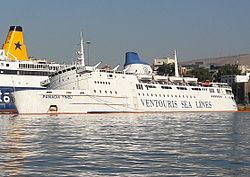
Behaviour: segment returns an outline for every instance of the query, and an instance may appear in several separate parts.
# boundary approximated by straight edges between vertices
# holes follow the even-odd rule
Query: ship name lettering
[[[9,97],[10,93],[9,92],[5,92],[3,93],[0,89],[0,103],[10,103],[10,95]]]
[[[182,108],[192,108],[192,106],[190,102],[188,101],[181,101],[181,104]]]
[[[212,103],[209,101],[203,101],[199,100],[201,101],[196,101],[196,108],[212,108]]]
[[[69,95],[63,95],[61,96],[65,99],[73,99],[73,96]]]
[[[142,105],[148,107],[159,107],[172,108],[176,108],[178,107],[177,102],[176,100],[161,100],[151,99],[153,100],[149,99],[141,99]]]
[[[43,98],[54,99],[60,99],[60,95],[43,95],[42,99]]]

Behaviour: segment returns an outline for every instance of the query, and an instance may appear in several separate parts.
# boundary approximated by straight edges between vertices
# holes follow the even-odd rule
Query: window
[[[209,88],[210,93],[215,93],[214,89],[213,88]]]
[[[172,89],[172,87],[168,86],[161,86],[162,89]]]
[[[182,90],[187,90],[187,88],[185,87],[177,87],[177,89]]]
[[[202,89],[200,88],[194,87],[196,88],[191,88],[192,90],[199,91]]]

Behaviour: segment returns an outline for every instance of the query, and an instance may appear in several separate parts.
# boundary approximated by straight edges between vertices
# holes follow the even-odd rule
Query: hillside
[[[213,64],[217,65],[232,64],[246,65],[250,66],[250,54],[241,54],[239,55],[229,56],[213,58],[197,59],[183,62],[179,62],[181,66],[182,65],[189,65],[194,64],[198,62],[203,62],[203,64],[208,65]]]

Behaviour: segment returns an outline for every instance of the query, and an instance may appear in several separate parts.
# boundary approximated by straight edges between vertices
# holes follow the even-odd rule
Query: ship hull
[[[137,96],[138,97],[122,96],[100,96],[93,94],[88,93],[87,91],[67,90],[30,90],[28,91],[19,91],[13,93],[18,112],[21,114],[48,114],[53,113],[62,114],[66,114],[93,113],[133,112],[180,112],[187,111],[185,112],[204,111],[237,111],[237,107],[233,99],[230,98],[214,99],[199,98],[191,100],[183,97],[179,98],[167,98],[151,97],[149,98]],[[31,104],[24,104],[24,100],[28,103],[33,103]]]
[[[37,90],[44,89],[46,88],[36,87],[14,87],[16,88],[10,87],[0,87],[0,113],[17,113],[17,111],[12,95],[11,97],[11,93],[15,91],[28,90]]]

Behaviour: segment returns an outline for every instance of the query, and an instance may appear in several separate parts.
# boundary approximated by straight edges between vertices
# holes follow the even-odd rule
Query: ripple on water
[[[250,173],[250,151],[249,147],[250,137],[250,124],[249,113],[166,113],[162,114],[108,114],[36,116],[17,116],[13,117],[6,115],[0,117],[0,176],[120,176],[248,176]]]

